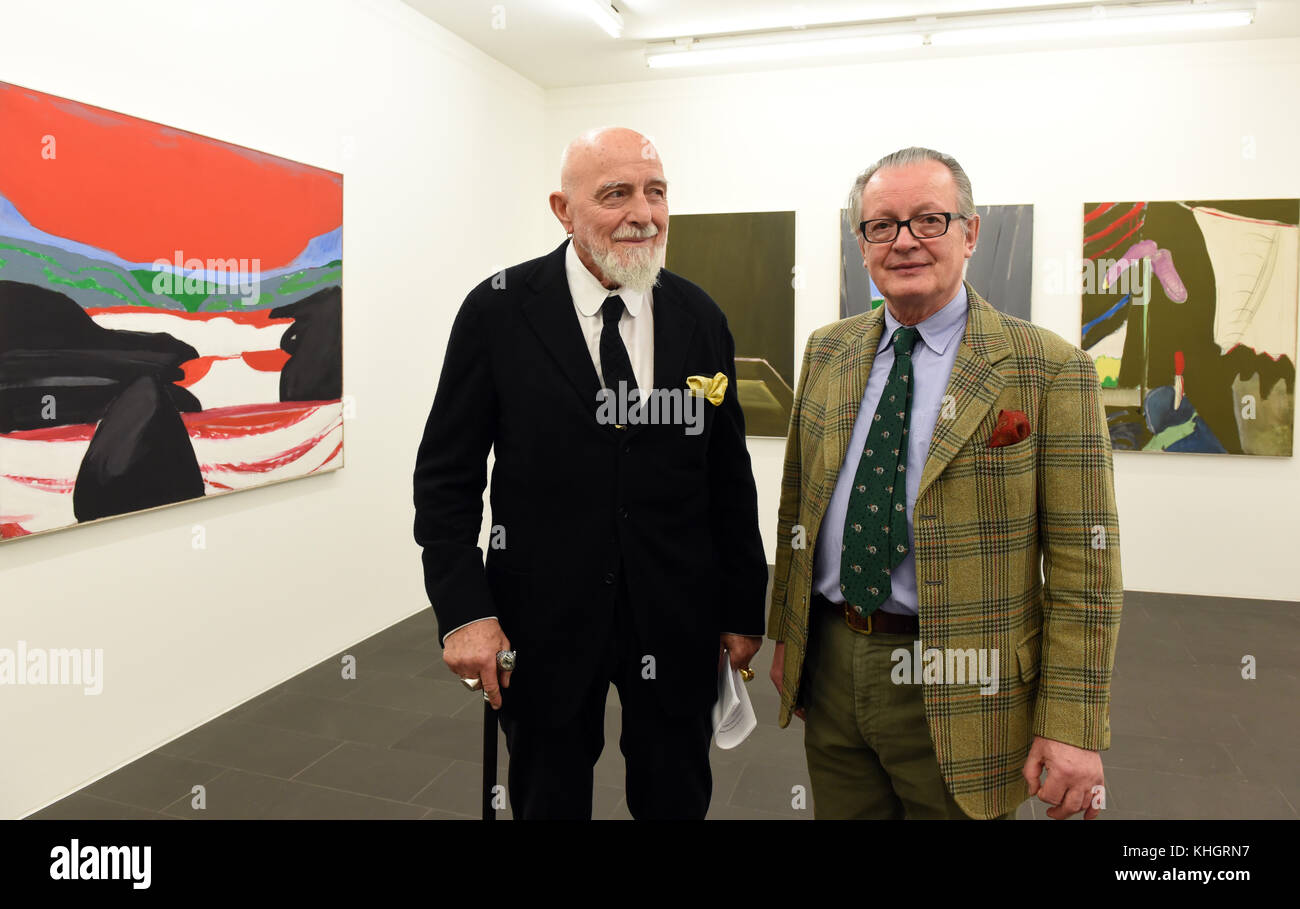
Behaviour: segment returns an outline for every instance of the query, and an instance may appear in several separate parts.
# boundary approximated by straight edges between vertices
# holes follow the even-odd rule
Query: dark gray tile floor
[[[39,818],[476,818],[481,777],[481,696],[464,690],[442,663],[431,611],[424,611],[345,651],[356,659],[357,678],[343,679],[341,653],[33,815]],[[1293,603],[1131,593],[1126,596],[1112,695],[1112,748],[1103,754],[1108,793],[1106,818],[1296,818],[1300,800],[1300,741],[1296,705],[1300,700],[1300,607]],[[758,659],[759,678],[749,687],[761,724],[744,744],[732,751],[713,749],[714,793],[709,818],[810,818],[813,806],[794,808],[796,786],[810,792],[798,719],[785,731],[776,727],[776,693],[765,677],[772,650],[768,641]],[[612,687],[606,718],[606,749],[595,770],[594,818],[629,818],[623,794],[623,763],[617,745],[621,709]],[[1043,807],[1033,798],[1018,811],[1021,818],[1044,818]],[[1243,658],[1254,658],[1255,679],[1242,678]],[[498,778],[504,783],[506,752],[501,742]],[[197,786],[206,807],[195,808]]]

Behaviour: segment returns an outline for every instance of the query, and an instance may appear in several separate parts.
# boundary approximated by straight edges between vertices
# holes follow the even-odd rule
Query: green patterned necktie
[[[841,557],[841,589],[846,601],[859,615],[867,615],[880,608],[891,592],[890,571],[904,559],[908,550],[905,471],[908,451],[906,443],[912,395],[911,351],[920,334],[915,327],[899,327],[892,337],[895,359],[879,401],[854,480],[847,507]]]

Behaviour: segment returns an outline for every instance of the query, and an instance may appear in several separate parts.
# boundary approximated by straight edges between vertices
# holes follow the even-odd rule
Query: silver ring
[[[483,693],[483,698],[485,702],[491,702],[491,698],[485,690]]]
[[[481,687],[481,681],[477,678],[461,678],[460,680],[470,691],[479,690]]]
[[[499,669],[506,672],[513,671],[516,666],[516,652],[513,650],[501,650],[496,655],[496,662]]]

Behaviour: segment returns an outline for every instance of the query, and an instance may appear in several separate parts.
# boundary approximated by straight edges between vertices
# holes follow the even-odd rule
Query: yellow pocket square
[[[690,394],[703,396],[716,406],[722,403],[728,383],[727,377],[723,372],[718,372],[711,378],[701,375],[687,377],[687,384]]]

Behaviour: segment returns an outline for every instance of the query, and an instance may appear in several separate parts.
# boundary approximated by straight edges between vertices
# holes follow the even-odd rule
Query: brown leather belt
[[[878,609],[866,617],[860,616],[847,604],[833,603],[821,594],[814,593],[812,597],[813,606],[830,610],[843,619],[848,626],[856,632],[864,634],[882,633],[887,634],[910,634],[915,635],[919,633],[919,622],[917,616],[891,613]]]

